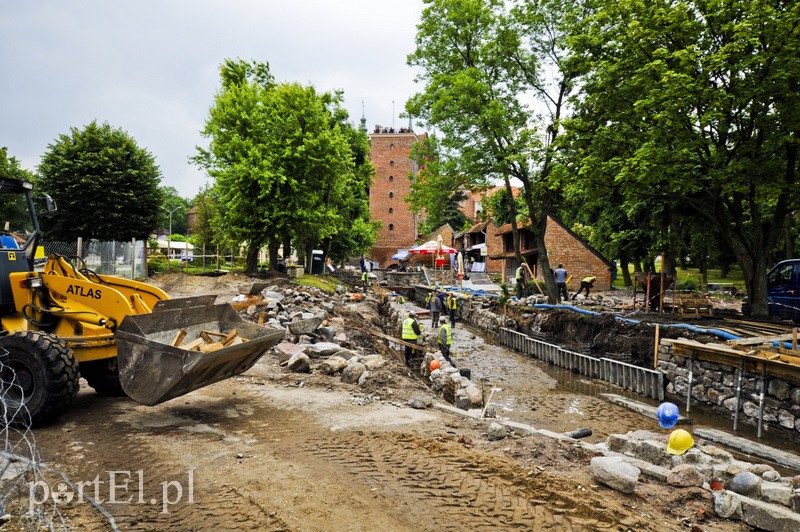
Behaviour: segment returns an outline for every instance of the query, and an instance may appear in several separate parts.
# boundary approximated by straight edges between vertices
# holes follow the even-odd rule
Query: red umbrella
[[[454,254],[458,252],[458,250],[445,245],[440,242],[435,240],[432,240],[408,250],[411,254]]]

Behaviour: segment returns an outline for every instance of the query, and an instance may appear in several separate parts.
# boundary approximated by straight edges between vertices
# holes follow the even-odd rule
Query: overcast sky
[[[357,124],[362,114],[362,101],[369,130],[376,124],[399,127],[408,121],[398,117],[407,99],[418,89],[405,57],[414,50],[415,31],[422,9],[422,0],[73,0],[69,1],[4,0],[0,1],[0,143],[28,169],[34,171],[47,147],[72,127],[81,128],[95,119],[128,132],[139,144],[154,155],[163,175],[162,185],[176,187],[182,196],[192,198],[207,180],[203,172],[186,162],[198,145],[208,145],[200,133],[219,83],[218,68],[225,58],[238,58],[268,62],[276,80],[314,85],[319,91],[343,90],[351,121]]]

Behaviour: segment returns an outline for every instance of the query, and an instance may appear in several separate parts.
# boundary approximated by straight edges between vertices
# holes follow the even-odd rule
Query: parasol
[[[455,248],[447,246],[436,240],[431,240],[408,250],[409,253],[414,254],[454,254],[458,252]]]
[[[435,256],[434,263],[434,278],[435,280],[437,260],[441,255],[448,254],[454,254],[458,252],[457,250],[442,243],[441,235],[439,235],[437,239],[426,242],[409,250],[409,254],[418,254],[433,255]],[[441,274],[444,275],[443,269]]]

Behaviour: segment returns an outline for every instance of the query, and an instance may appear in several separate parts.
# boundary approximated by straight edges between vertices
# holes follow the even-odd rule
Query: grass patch
[[[318,288],[328,293],[334,293],[337,285],[341,284],[339,280],[333,277],[306,274],[293,280],[293,283],[298,285]]]
[[[745,284],[742,272],[738,266],[735,265],[730,268],[728,275],[723,277],[720,269],[709,269],[708,274],[708,284],[734,285],[741,292],[745,292]],[[677,284],[679,288],[685,287],[689,289],[696,289],[704,292],[707,291],[707,285],[702,282],[703,276],[698,268],[690,268],[684,269],[677,267]],[[613,284],[615,288],[624,288],[622,273],[622,269],[618,267],[617,272],[617,277]],[[633,267],[631,264],[630,269],[631,277],[633,280]],[[653,275],[657,275],[661,272],[657,272]]]

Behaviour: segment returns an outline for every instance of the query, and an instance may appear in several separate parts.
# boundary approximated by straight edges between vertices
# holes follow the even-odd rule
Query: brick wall
[[[550,265],[555,270],[560,262],[573,278],[568,287],[572,291],[577,290],[581,279],[590,275],[597,277],[595,288],[602,290],[610,289],[611,283],[611,274],[608,264],[591,251],[589,247],[552,218],[548,218],[547,230],[545,236],[545,243],[547,247]]]
[[[555,270],[560,262],[572,278],[568,286],[569,291],[577,290],[583,277],[594,276],[598,279],[594,285],[596,289],[605,290],[610,289],[611,283],[611,273],[608,263],[596,253],[583,241],[553,218],[549,216],[545,238],[550,265]],[[494,228],[491,232],[487,230],[487,245],[490,255],[509,254],[513,249],[511,243],[513,239],[511,232],[498,235],[500,228]],[[516,258],[508,258],[504,260],[493,261],[500,265],[497,270],[502,272],[504,282],[513,276],[517,265]],[[521,248],[524,256],[527,250],[533,252],[536,247],[532,235],[524,228],[520,228]],[[534,264],[530,264],[538,279],[543,277],[540,272],[536,271]],[[504,240],[508,240],[509,244],[508,249],[504,246]]]
[[[417,224],[414,216],[404,199],[410,191],[410,175],[416,173],[416,168],[409,157],[413,144],[424,139],[424,135],[418,135],[412,132],[405,133],[370,133],[370,158],[376,172],[370,191],[370,210],[372,219],[381,221],[383,225],[378,234],[375,246],[370,250],[369,257],[384,267],[394,262],[390,257],[400,249],[408,249],[414,245],[417,234]]]
[[[489,222],[485,228],[486,236],[487,253],[486,262],[487,273],[502,273],[503,269],[503,260],[491,259],[490,256],[502,253],[502,238],[497,236],[497,232],[500,228],[493,222]]]

